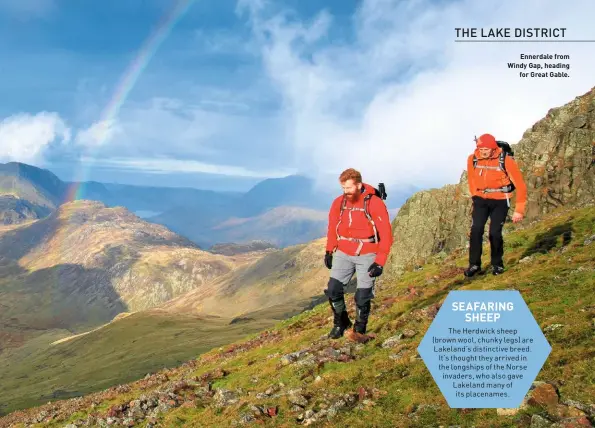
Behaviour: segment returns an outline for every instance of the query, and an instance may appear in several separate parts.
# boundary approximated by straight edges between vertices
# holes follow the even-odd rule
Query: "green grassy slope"
[[[276,313],[268,312],[249,314],[249,319],[231,323],[230,319],[212,317],[206,318],[187,315],[177,315],[154,310],[133,314],[90,332],[56,344],[50,344],[65,337],[64,331],[52,331],[29,341],[19,348],[6,350],[0,354],[0,376],[2,388],[0,388],[0,414],[16,409],[42,404],[50,400],[67,398],[100,390],[124,382],[129,382],[162,368],[175,366],[201,353],[234,341],[248,334],[268,328],[281,318]]]
[[[462,271],[466,264],[466,251],[461,249],[445,257],[433,259],[420,269],[408,271],[398,281],[386,276],[379,284],[369,326],[376,338],[365,344],[354,344],[344,338],[334,342],[324,337],[332,325],[328,303],[279,323],[275,327],[220,349],[214,349],[175,369],[164,370],[152,377],[75,400],[57,402],[0,418],[0,424],[43,422],[43,426],[63,426],[68,422],[84,423],[135,422],[135,426],[192,426],[227,427],[242,422],[259,421],[268,426],[373,426],[400,427],[450,426],[503,427],[535,426],[544,419],[561,422],[560,426],[591,426],[595,413],[594,329],[595,305],[595,209],[591,207],[575,211],[556,211],[541,221],[522,225],[506,225],[506,274],[498,277],[488,275],[469,281],[463,278]],[[552,347],[552,351],[537,378],[553,391],[512,415],[503,415],[495,409],[450,409],[416,350],[447,293],[455,289],[497,289],[519,289]],[[385,340],[404,335],[387,347]],[[353,299],[348,296],[349,310],[353,315]]]

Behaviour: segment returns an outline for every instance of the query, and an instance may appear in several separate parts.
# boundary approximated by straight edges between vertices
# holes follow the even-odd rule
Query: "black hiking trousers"
[[[484,230],[488,218],[490,219],[489,232],[489,239],[491,250],[491,265],[503,267],[503,241],[502,232],[509,208],[507,200],[486,199],[476,196],[473,197],[472,222],[470,235],[469,266],[474,265],[481,266],[482,249]]]

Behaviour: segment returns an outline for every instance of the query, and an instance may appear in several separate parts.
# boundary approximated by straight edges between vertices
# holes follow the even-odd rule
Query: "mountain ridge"
[[[238,240],[240,245],[247,241],[261,239],[261,234],[276,245],[285,246],[306,242],[319,236],[323,228],[321,208],[326,208],[328,198],[313,190],[313,180],[299,175],[264,180],[245,193],[212,191],[207,189],[142,186],[91,181],[85,182],[63,182],[49,170],[17,162],[0,165],[0,218],[6,224],[45,218],[61,204],[69,202],[74,195],[77,200],[96,200],[111,207],[122,206],[134,212],[149,213],[143,217],[148,221],[160,224],[179,234],[187,237],[200,246],[207,248],[216,244]],[[227,234],[226,222],[236,223]],[[269,227],[276,222],[277,228]]]
[[[10,286],[0,290],[2,301],[14,303],[2,318],[13,316],[29,321],[24,325],[43,325],[42,319],[51,326],[50,319],[60,313],[60,325],[73,327],[87,318],[93,324],[109,321],[120,312],[135,311],[150,308],[201,285],[233,268],[233,263],[227,257],[206,252],[187,239],[168,230],[163,226],[146,222],[122,207],[109,208],[97,201],[76,201],[62,205],[46,218],[24,225],[0,230],[0,257],[3,262],[4,279]],[[27,291],[34,284],[49,294],[42,300]],[[90,309],[95,306],[102,311],[94,318]],[[27,304],[38,305],[34,311]]]

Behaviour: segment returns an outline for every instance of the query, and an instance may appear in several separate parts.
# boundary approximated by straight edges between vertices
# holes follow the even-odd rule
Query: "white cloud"
[[[42,112],[35,115],[27,114],[26,113],[14,115],[4,119],[0,123],[0,159],[3,161],[15,161],[33,163],[37,163],[42,159],[44,150],[52,143],[56,141],[66,143],[70,141],[71,137],[71,131],[57,113]]]
[[[116,121],[112,119],[108,119],[94,123],[89,127],[78,132],[75,140],[77,144],[87,147],[92,148],[98,147],[111,142],[116,134],[121,133],[121,129],[118,125]]]
[[[117,143],[125,150],[134,148],[139,155],[146,154],[147,150],[154,151],[158,155],[168,151],[173,152],[191,154],[196,156],[197,148],[203,146],[206,140],[214,135],[222,127],[221,119],[219,115],[200,110],[194,106],[177,99],[159,98],[154,98],[147,104],[132,104],[123,110],[120,115],[123,138]]]
[[[117,121],[108,123],[98,122],[78,134],[76,140],[79,145],[84,147],[87,157],[155,159],[184,159],[197,161],[195,165],[230,165],[223,171],[237,171],[239,175],[253,176],[251,172],[247,173],[239,167],[244,167],[254,170],[282,169],[279,165],[287,156],[282,147],[275,151],[275,146],[280,141],[276,138],[280,133],[276,118],[230,113],[230,110],[241,110],[235,106],[231,108],[226,104],[220,109],[208,108],[203,98],[197,97],[196,102],[190,102],[178,99],[166,98],[155,98],[143,103],[129,103],[119,113]],[[127,168],[142,167],[129,162]],[[219,99],[223,103],[227,96],[223,94]]]
[[[288,141],[295,149],[296,162],[300,169],[320,176],[329,172],[335,174],[348,167],[358,167],[369,182],[384,181],[393,185],[406,184],[433,186],[457,181],[466,164],[466,157],[474,149],[473,136],[486,132],[513,143],[551,108],[562,105],[592,88],[595,66],[595,43],[455,43],[455,27],[566,27],[567,39],[595,39],[592,18],[595,14],[595,2],[588,0],[563,2],[530,0],[523,2],[512,0],[437,2],[428,1],[366,0],[354,16],[355,40],[346,44],[335,40],[333,44],[320,43],[319,39],[334,24],[326,11],[310,22],[289,21],[286,15],[272,14],[265,1],[239,0],[238,11],[248,11],[255,38],[259,42],[266,72],[284,99],[283,113]],[[570,78],[522,79],[518,70],[507,69],[507,62],[519,61],[520,53],[554,53],[570,55]]]
[[[84,157],[81,160],[83,164],[90,165],[94,167],[113,168],[119,169],[141,171],[147,173],[159,174],[176,173],[199,173],[216,174],[241,177],[261,178],[276,177],[283,177],[295,173],[295,171],[289,170],[270,170],[266,171],[260,170],[256,171],[241,167],[225,165],[212,164],[191,160],[159,158],[118,158],[100,159]]]

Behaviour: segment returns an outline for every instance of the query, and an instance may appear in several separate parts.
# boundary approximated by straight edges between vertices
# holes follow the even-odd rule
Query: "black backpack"
[[[380,197],[382,200],[386,200],[387,196],[387,195],[384,183],[379,183],[378,188],[379,189],[374,188],[376,196]]]

